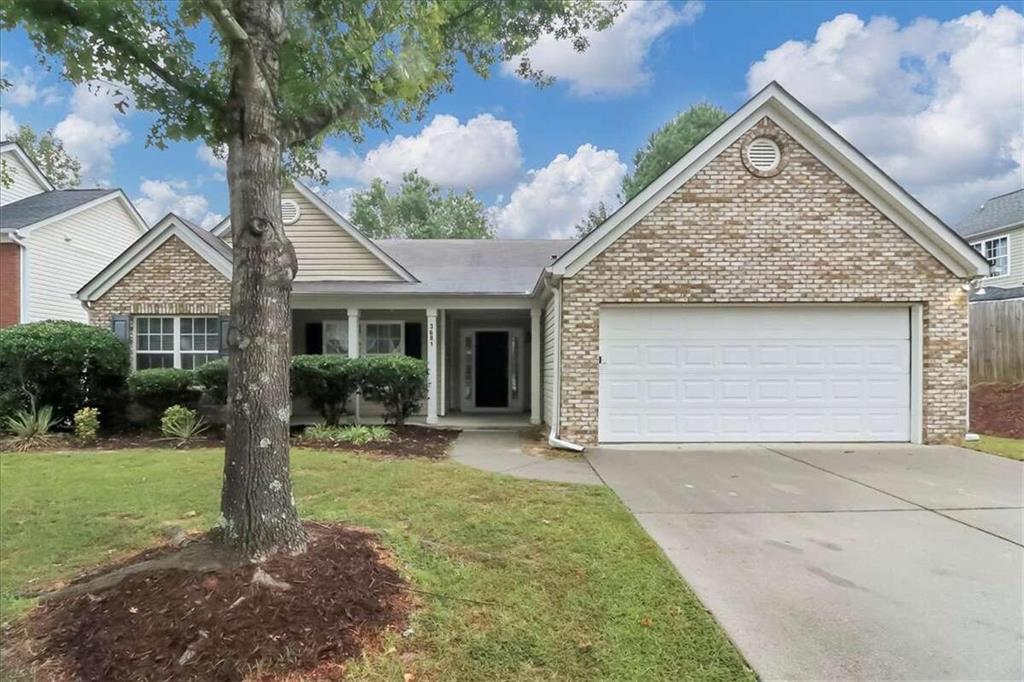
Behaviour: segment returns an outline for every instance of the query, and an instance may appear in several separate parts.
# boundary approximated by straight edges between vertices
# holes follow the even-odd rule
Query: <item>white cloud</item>
[[[660,0],[643,2],[627,2],[624,9],[611,26],[603,31],[588,32],[589,46],[584,52],[577,52],[570,41],[558,40],[553,35],[544,35],[527,53],[532,67],[569,84],[571,93],[581,96],[618,96],[632,93],[648,84],[652,76],[645,62],[654,42],[671,29],[680,25],[692,25],[703,11],[704,3],[698,0],[690,0],[681,5]],[[508,75],[516,75],[517,59],[502,65],[502,71]]]
[[[17,130],[17,122],[14,116],[6,109],[0,109],[0,140],[4,140],[18,131]]]
[[[489,114],[482,114],[462,124],[455,116],[437,114],[419,134],[412,136],[400,135],[379,145],[362,158],[327,148],[320,154],[320,162],[330,177],[368,182],[377,176],[391,183],[399,181],[403,173],[416,170],[429,179],[443,186],[478,190],[493,187],[512,180],[518,173],[522,163],[517,131],[510,122],[497,119]]]
[[[220,214],[210,211],[207,199],[200,194],[188,194],[188,184],[180,181],[171,181],[143,179],[139,189],[141,196],[133,200],[136,207],[149,224],[154,224],[169,212],[173,212],[181,217],[208,228],[213,226],[224,217]]]
[[[39,101],[47,105],[52,104],[60,100],[55,87],[41,85],[42,74],[28,66],[13,70],[9,61],[0,61],[0,76],[10,83],[10,87],[0,93],[0,98],[6,106],[24,107]]]
[[[205,144],[201,144],[196,150],[196,158],[217,170],[222,171],[226,168],[226,161],[222,152],[219,156],[211,147]]]
[[[782,84],[926,204],[949,220],[956,221],[989,196],[1021,187],[1024,107],[1024,81],[1020,67],[1024,58],[1024,16],[1004,6],[989,14],[977,11],[946,22],[922,18],[902,27],[891,18],[875,17],[866,22],[852,14],[844,14],[820,25],[813,42],[789,41],[768,52],[748,70],[747,87],[752,94],[772,79]]]
[[[112,150],[130,140],[131,136],[127,129],[119,122],[123,117],[113,105],[119,98],[107,92],[107,86],[101,86],[90,91],[88,84],[75,85],[71,101],[71,112],[55,127],[55,134],[64,144],[68,152],[81,162],[84,184],[94,183],[106,184],[113,165]]]
[[[495,217],[500,236],[507,238],[561,238],[573,236],[575,224],[584,218],[590,210],[603,201],[611,208],[617,205],[616,196],[627,168],[614,150],[600,150],[589,143],[579,147],[572,157],[560,153],[544,168],[530,171],[529,177],[513,191],[507,204],[495,210]]]
[[[335,189],[326,189],[315,188],[314,191],[321,195],[323,199],[342,215],[347,217],[350,215],[354,196],[360,189],[353,186]]]

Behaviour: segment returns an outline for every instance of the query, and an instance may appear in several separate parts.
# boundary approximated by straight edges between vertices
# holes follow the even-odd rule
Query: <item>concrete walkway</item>
[[[515,430],[467,430],[462,432],[456,441],[451,453],[451,459],[462,464],[482,470],[523,478],[566,483],[603,485],[588,462],[582,458],[571,459],[547,458],[525,454],[522,449],[520,434]]]
[[[1024,464],[957,448],[904,445],[719,445],[591,449],[586,457],[658,543],[762,679],[813,680],[1020,680],[1024,674],[1022,621],[1024,617],[1022,531],[1024,512]]]

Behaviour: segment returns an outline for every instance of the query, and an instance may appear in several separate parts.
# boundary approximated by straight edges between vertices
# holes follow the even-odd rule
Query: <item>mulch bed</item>
[[[981,384],[972,387],[970,408],[971,430],[982,434],[1014,438],[1024,438],[1024,384]]]
[[[397,458],[420,457],[432,459],[440,459],[446,457],[451,446],[459,434],[460,430],[431,428],[421,426],[405,425],[400,427],[392,427],[392,436],[388,441],[357,445],[352,443],[309,439],[300,434],[293,438],[293,444],[306,447],[324,450],[341,450]]]
[[[251,583],[256,567],[246,564],[210,573],[173,568],[127,575],[117,585],[101,591],[42,603],[22,621],[13,634],[22,644],[9,649],[18,663],[27,664],[42,679],[107,680],[215,680],[270,679],[287,674],[341,674],[345,662],[377,644],[384,631],[403,631],[412,605],[404,581],[369,533],[340,525],[306,523],[310,538],[308,551],[297,557],[279,556],[261,565],[264,571],[291,586],[287,591]],[[153,551],[143,557],[153,559]]]

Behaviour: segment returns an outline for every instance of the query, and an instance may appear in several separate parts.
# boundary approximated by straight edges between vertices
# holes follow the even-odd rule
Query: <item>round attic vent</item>
[[[300,210],[298,205],[295,201],[288,199],[284,199],[281,203],[281,208],[282,220],[285,225],[290,225],[295,223],[300,217]]]
[[[781,152],[777,143],[769,137],[759,137],[750,142],[746,149],[747,160],[751,167],[760,172],[765,173],[771,172],[779,165],[781,158]]]

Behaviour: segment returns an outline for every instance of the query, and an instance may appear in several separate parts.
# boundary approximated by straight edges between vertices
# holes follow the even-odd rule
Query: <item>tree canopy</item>
[[[575,238],[582,239],[599,226],[606,221],[609,215],[606,204],[602,201],[596,206],[590,209],[586,217],[578,222],[574,225],[575,233]]]
[[[22,124],[14,135],[9,136],[8,141],[16,142],[36,164],[47,178],[55,187],[63,189],[77,187],[81,179],[81,163],[65,150],[63,143],[50,129],[39,136],[28,124]]]
[[[372,238],[440,239],[445,238],[468,239],[494,238],[494,230],[486,207],[469,189],[460,194],[450,190],[446,192],[416,171],[405,174],[399,187],[393,192],[386,182],[378,178],[373,180],[368,188],[356,194],[353,199],[351,219],[362,231]]]
[[[727,111],[710,103],[699,103],[682,112],[651,135],[644,146],[637,150],[634,156],[634,171],[624,178],[622,188],[625,200],[629,201],[697,144],[728,117]]]

